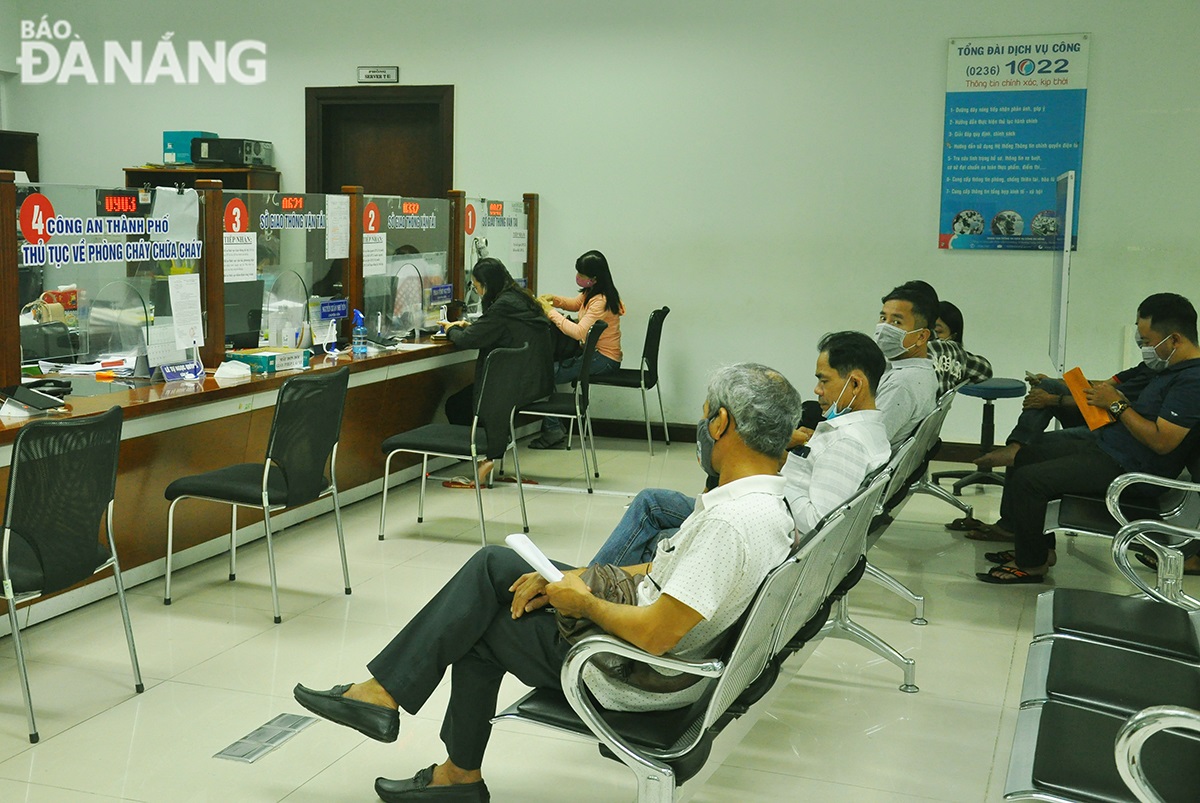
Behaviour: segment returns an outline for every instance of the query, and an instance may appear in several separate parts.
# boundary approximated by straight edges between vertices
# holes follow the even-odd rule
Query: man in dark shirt
[[[1119,474],[1137,471],[1168,477],[1178,476],[1186,462],[1193,442],[1184,440],[1200,420],[1200,349],[1197,345],[1196,311],[1188,300],[1176,294],[1162,293],[1149,296],[1137,309],[1137,327],[1145,365],[1155,373],[1133,404],[1112,384],[1102,382],[1086,390],[1089,405],[1109,410],[1115,422],[1076,438],[1045,439],[1021,449],[1007,477],[1001,504],[1001,517],[1013,527],[1015,551],[992,554],[1000,565],[976,576],[986,583],[1009,584],[1042,582],[1053,559],[1054,539],[1044,534],[1045,511],[1049,502],[1066,494],[1101,494]]]

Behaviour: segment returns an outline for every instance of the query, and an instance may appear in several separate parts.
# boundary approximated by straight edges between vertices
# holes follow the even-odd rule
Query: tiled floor
[[[0,645],[0,801],[372,801],[375,776],[401,777],[444,757],[437,735],[446,692],[445,685],[419,716],[403,718],[400,742],[386,746],[321,721],[252,765],[219,760],[212,755],[280,712],[302,712],[289,693],[298,680],[318,688],[365,677],[364,664],[479,544],[472,493],[431,487],[424,525],[415,524],[416,487],[411,483],[390,496],[387,541],[377,541],[378,496],[344,511],[354,595],[344,597],[330,516],[284,530],[276,546],[284,623],[273,626],[264,545],[260,540],[239,551],[238,582],[229,584],[223,556],[176,573],[171,608],[161,605],[161,580],[132,589],[129,597],[146,692],[134,696],[116,602],[111,598],[23,631],[42,743],[29,746],[16,668],[6,637]],[[872,553],[872,561],[927,597],[927,627],[913,626],[905,603],[866,581],[851,594],[853,616],[917,662],[919,694],[902,694],[898,669],[847,641],[823,641],[783,694],[705,785],[691,791],[699,801],[992,801],[1001,799],[1037,588],[992,588],[972,579],[990,545],[971,543],[941,528],[957,512],[932,497],[916,497]],[[633,492],[648,485],[688,489],[700,483],[692,445],[679,444],[647,456],[644,442],[602,441],[600,494],[552,493],[530,486],[527,495],[532,538],[555,559],[582,563],[601,544]],[[525,727],[498,726],[483,769],[495,800],[632,801],[633,777],[589,745]],[[1076,540],[1063,548],[1052,579],[1060,585],[1127,590],[1107,567],[1107,542]],[[577,452],[522,452],[523,470],[546,484],[583,487]],[[516,488],[509,484],[485,492],[491,540],[519,528]],[[997,490],[969,495],[982,518],[995,515]],[[511,677],[502,692],[502,704],[522,693]]]

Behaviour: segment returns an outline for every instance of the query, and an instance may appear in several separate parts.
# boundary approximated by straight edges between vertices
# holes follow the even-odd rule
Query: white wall
[[[836,328],[872,329],[882,293],[908,278],[925,278],[967,314],[967,346],[990,357],[1000,376],[1047,369],[1050,256],[1020,253],[947,253],[936,250],[947,39],[1080,31],[1092,33],[1079,250],[1074,262],[1068,362],[1099,376],[1121,367],[1121,332],[1142,296],[1172,290],[1198,300],[1196,242],[1200,57],[1194,44],[1200,13],[1196,0],[1078,0],[966,4],[945,0],[781,0],[777,2],[430,2],[396,1],[253,3],[212,0],[205,4],[15,2],[22,18],[68,19],[84,39],[152,42],[172,30],[176,41],[257,38],[268,44],[269,78],[262,86],[23,86],[10,79],[0,101],[6,127],[40,132],[44,181],[119,185],[122,167],[159,160],[161,130],[195,128],[274,141],[286,189],[304,189],[304,87],[354,84],[356,65],[399,64],[403,83],[456,85],[455,185],[471,194],[517,199],[526,190],[542,194],[541,288],[569,290],[574,256],[593,246],[606,252],[631,313],[624,328],[628,365],[637,359],[648,311],[664,303],[673,307],[664,338],[664,387],[670,420],[696,419],[708,369],[722,362],[751,359],[779,367],[808,393],[816,338]],[[964,399],[947,425],[950,440],[976,439],[980,407]],[[600,391],[600,402],[633,419],[641,415],[636,395]],[[1016,401],[998,405],[999,430],[1016,418]]]

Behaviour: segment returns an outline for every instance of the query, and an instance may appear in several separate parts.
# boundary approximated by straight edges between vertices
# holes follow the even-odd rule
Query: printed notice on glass
[[[257,279],[257,232],[233,232],[225,231],[223,235],[223,277],[225,283],[252,281]]]
[[[1090,34],[1075,34],[950,40],[943,145],[942,194],[937,247],[947,249],[1054,250],[1061,225],[1056,210],[1056,179],[1071,169],[1081,181]],[[1075,232],[1079,231],[1079,192],[1077,188],[1074,213]],[[1072,233],[1072,249],[1078,238]]]
[[[204,336],[200,298],[199,274],[173,274],[168,277],[172,316],[176,345],[176,349],[185,349],[204,345]]]
[[[341,259],[349,257],[349,196],[331,194],[325,196],[326,202],[326,218],[325,259]]]
[[[362,238],[363,260],[363,276],[383,275],[386,273],[387,255],[386,233],[363,233]]]

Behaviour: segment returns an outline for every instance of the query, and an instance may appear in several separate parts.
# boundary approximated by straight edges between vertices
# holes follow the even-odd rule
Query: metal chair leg
[[[926,477],[913,485],[913,493],[925,493],[947,502],[961,511],[965,516],[973,518],[973,506],[967,504]]]
[[[336,470],[331,468],[331,486],[336,527],[339,544],[339,548],[344,580],[344,591],[346,595],[351,595],[352,591],[348,570],[348,565],[345,546],[341,513],[336,480]]]
[[[646,398],[646,388],[642,384],[640,387],[647,437],[650,455],[654,455],[651,427],[649,420],[647,403]]]
[[[425,496],[428,473],[428,454],[423,454],[422,461],[422,470],[417,522],[422,524],[423,520],[423,507]]]
[[[237,505],[233,503],[231,515],[230,549],[229,566],[229,580],[233,582],[236,578],[237,518]]]
[[[378,540],[385,540],[385,534],[386,508],[389,482],[390,464],[392,458],[397,452],[390,452],[385,459],[385,468],[383,476],[382,498],[379,525]]]
[[[477,501],[477,510],[481,534],[481,542],[482,546],[487,546],[486,528],[483,510],[483,506],[481,490],[481,483],[479,475],[479,462],[473,454],[471,460],[474,477],[474,488]]]
[[[658,396],[658,400],[660,408],[660,415],[664,430],[664,437],[665,445],[670,446],[669,432],[665,418],[665,412],[661,395],[661,382],[656,383],[656,384],[656,391]]]
[[[127,603],[121,570],[116,550],[114,536],[112,502],[109,502],[107,517],[107,533],[110,551],[112,556],[112,566],[119,604],[126,636],[135,683],[135,693],[144,693],[144,686],[141,675]]]
[[[273,604],[274,624],[282,623],[278,595],[275,560],[274,556],[272,532],[270,524],[270,507],[264,492],[263,506],[265,535],[267,547],[269,572]]]
[[[600,478],[598,459],[596,453],[594,434],[589,411],[586,417],[588,437],[590,443],[592,455],[592,466],[595,478]]]
[[[589,495],[593,493],[593,486],[591,474],[587,456],[587,443],[584,417],[576,406],[576,417],[572,420],[571,425],[572,431],[577,421],[580,429],[580,451],[583,461],[584,471],[584,475]]]
[[[529,531],[523,488],[523,485],[516,446],[514,441],[512,445],[514,468],[516,476],[518,493],[523,525],[523,532],[528,533]]]
[[[172,501],[169,508],[168,517],[168,525],[167,540],[165,562],[165,585],[163,602],[165,606],[171,604],[171,584],[173,549],[173,528],[174,512],[176,505],[186,497],[180,497]]]
[[[15,597],[6,594],[4,598],[6,600],[14,649],[18,666],[20,683],[26,707],[30,744],[36,744],[40,738],[36,727],[27,672],[20,638],[18,616],[17,618]]]
[[[834,614],[821,630],[821,636],[846,639],[868,649],[902,669],[905,681],[898,689],[907,693],[916,693],[919,689],[915,682],[915,661],[904,656],[873,633],[849,618],[846,596],[834,605]]]
[[[886,572],[867,562],[865,577],[899,596],[914,606],[915,614],[911,622],[917,625],[924,625],[928,623],[924,616],[924,596],[916,594],[895,578]]]

